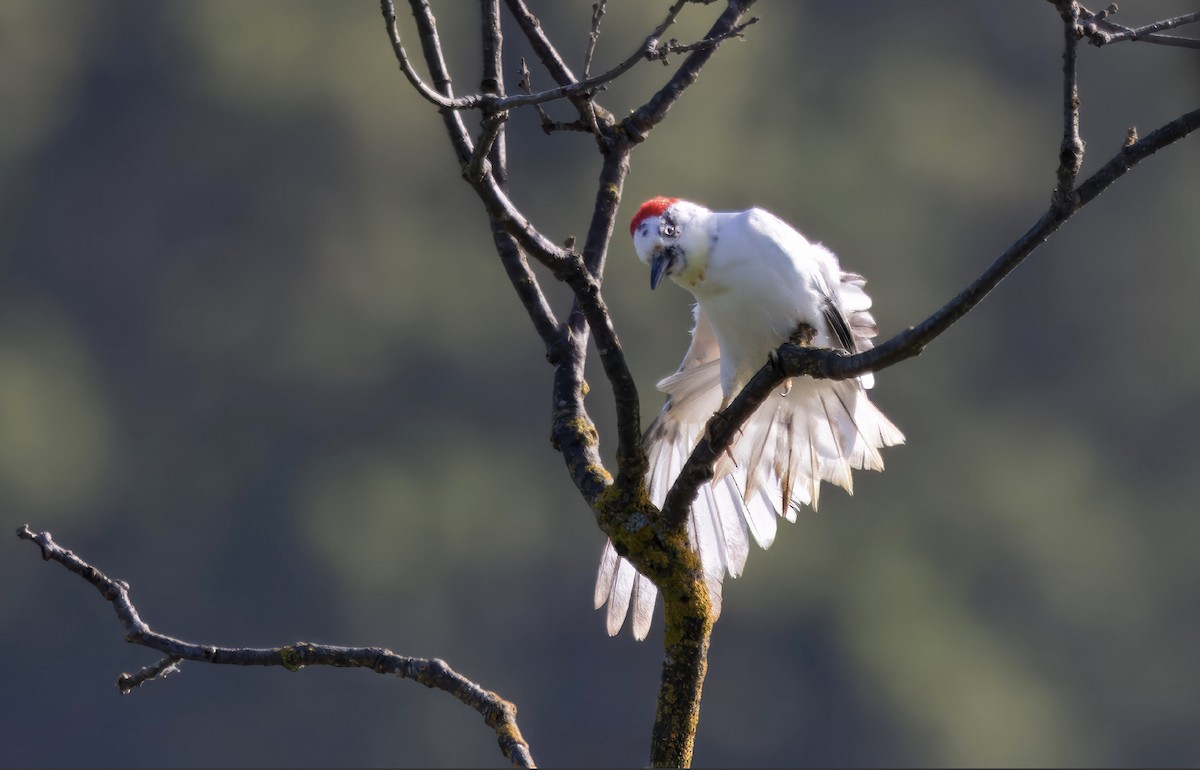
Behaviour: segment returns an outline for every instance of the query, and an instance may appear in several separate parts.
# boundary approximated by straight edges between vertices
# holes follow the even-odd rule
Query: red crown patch
[[[631,236],[635,233],[638,226],[646,219],[653,216],[659,216],[670,206],[677,202],[676,198],[661,196],[657,196],[646,201],[641,206],[633,218],[630,225],[630,232]]]

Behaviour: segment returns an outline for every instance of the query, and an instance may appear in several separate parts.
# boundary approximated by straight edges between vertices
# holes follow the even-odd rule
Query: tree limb
[[[618,438],[618,456],[636,458],[641,457],[640,414],[633,380],[595,279],[582,256],[549,242],[514,206],[494,176],[478,161],[484,154],[476,150],[457,111],[445,106],[439,109],[467,181],[473,185],[494,225],[513,237],[522,249],[546,266],[574,291],[577,307],[596,337],[603,367],[620,396],[617,403],[622,428]],[[611,479],[597,452],[591,450],[599,442],[595,430],[582,405],[584,389],[582,368],[588,335],[577,328],[567,337],[553,340],[554,350],[568,345],[580,348],[570,356],[559,355],[560,366],[569,362],[579,368],[556,387],[554,439],[557,447],[573,447],[572,457],[566,457],[574,482],[590,504]],[[437,34],[435,20],[426,0],[410,0],[427,63],[439,93],[448,98],[452,96],[451,82]],[[383,0],[383,12],[395,51],[398,35],[390,0]],[[601,194],[613,197],[611,208],[615,213],[620,187],[620,181],[601,188]],[[559,398],[569,398],[573,402],[560,405]],[[592,243],[593,255],[603,253]],[[601,256],[592,256],[599,263]]]
[[[1107,11],[1096,14],[1087,14],[1087,19],[1079,27],[1080,34],[1086,36],[1091,44],[1098,47],[1113,43],[1125,41],[1138,41],[1178,47],[1200,48],[1200,39],[1161,34],[1162,31],[1175,28],[1200,21],[1200,12],[1194,12],[1162,20],[1136,28],[1132,28],[1113,22],[1109,18],[1117,9],[1112,5]]]
[[[702,67],[706,64],[718,47],[716,43],[691,52],[666,85],[662,88],[644,105],[623,121],[622,125],[632,140],[636,142],[644,141],[650,129],[663,119],[670,108],[696,80]],[[742,17],[755,0],[729,0],[725,10],[714,23],[704,40],[721,41],[739,24]]]
[[[1031,228],[999,256],[978,278],[944,306],[917,326],[908,328],[879,346],[858,354],[846,355],[834,350],[805,348],[785,343],[776,353],[776,360],[761,368],[729,406],[710,420],[703,437],[687,461],[664,501],[663,516],[670,522],[683,522],[701,484],[711,478],[713,465],[735,439],[741,426],[774,389],[788,378],[802,376],[831,379],[845,379],[884,369],[920,354],[926,346],[968,313],[1069,218],[1077,211],[1093,200],[1140,161],[1200,128],[1200,108],[1183,115],[1142,138],[1127,144],[1101,168],[1071,192],[1072,206],[1064,208],[1054,203]]]
[[[529,9],[523,0],[506,0],[507,6],[535,52],[554,80],[563,88],[575,84],[578,80],[543,30],[539,19]],[[640,60],[653,58],[660,38],[674,22],[688,0],[677,0],[669,8],[665,18],[647,37],[640,48],[631,54],[610,72],[619,71],[618,76],[629,70]],[[592,99],[585,100],[571,99],[579,110],[582,119],[589,124],[597,120],[611,126],[614,122],[610,113],[594,103]],[[603,15],[602,4],[593,11],[593,35],[598,37],[599,18]],[[591,58],[590,53],[585,55],[585,79]]]
[[[600,27],[602,19],[606,12],[607,0],[598,0],[593,5],[593,11],[590,31],[584,54],[583,73],[585,79],[589,77],[594,54],[600,35]]]
[[[1080,102],[1077,67],[1077,49],[1079,37],[1077,27],[1080,10],[1078,3],[1059,0],[1055,3],[1063,20],[1064,47],[1063,58],[1063,107],[1064,125],[1059,157],[1058,180],[1052,199],[1056,207],[1069,208],[1074,205],[1075,181],[1082,166],[1084,151],[1084,144],[1080,135]]]
[[[1063,111],[1064,126],[1056,185],[1049,210],[975,281],[918,326],[911,327],[873,349],[854,355],[784,344],[725,410],[713,416],[665,499],[661,513],[669,525],[684,524],[700,485],[712,478],[714,463],[732,444],[742,426],[774,388],[790,377],[807,375],[816,378],[844,379],[883,369],[920,354],[927,345],[957,322],[987,296],[1001,281],[1077,211],[1091,201],[1138,162],[1200,127],[1200,109],[1188,112],[1139,140],[1134,131],[1120,151],[1078,188],[1074,182],[1082,165],[1084,146],[1079,133],[1079,105],[1076,62],[1079,18],[1086,12],[1076,1],[1052,0],[1064,23]]]
[[[183,661],[245,666],[279,666],[293,672],[314,665],[368,669],[381,674],[392,674],[448,693],[480,713],[486,724],[494,730],[501,750],[515,767],[530,768],[535,767],[529,748],[516,723],[516,706],[457,673],[442,660],[407,657],[379,647],[345,647],[301,642],[276,648],[235,648],[191,643],[155,632],[140,617],[130,597],[130,586],[123,581],[114,580],[77,555],[54,542],[49,532],[33,533],[26,524],[16,531],[18,538],[38,544],[44,560],[57,562],[89,583],[112,605],[126,632],[126,641],[158,651],[165,656],[162,660],[133,674],[122,674],[116,683],[121,692],[127,694],[140,685],[178,670],[178,664]]]

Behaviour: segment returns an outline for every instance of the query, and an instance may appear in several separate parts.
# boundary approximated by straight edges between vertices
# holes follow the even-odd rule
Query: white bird
[[[778,217],[758,207],[740,212],[714,212],[692,202],[658,196],[641,205],[630,226],[638,258],[650,267],[651,290],[666,276],[692,293],[697,302],[691,343],[677,372],[657,384],[668,399],[645,436],[650,465],[647,480],[650,497],[660,507],[712,415],[728,404],[784,341],[855,353],[870,348],[877,330],[862,276],[842,271],[833,252],[808,240]],[[716,463],[713,479],[700,487],[688,524],[689,543],[699,554],[714,614],[720,614],[722,579],[741,575],[752,539],[765,549],[775,540],[777,516],[793,521],[801,504],[817,508],[821,480],[852,491],[851,469],[883,470],[880,448],[904,443],[903,433],[866,398],[874,378],[869,374],[841,381],[797,377],[772,394],[747,421],[729,451]],[[617,635],[631,609],[634,638],[644,639],[650,627],[657,594],[656,586],[616,552],[610,540],[602,556],[595,592],[595,608],[607,605],[607,631]]]

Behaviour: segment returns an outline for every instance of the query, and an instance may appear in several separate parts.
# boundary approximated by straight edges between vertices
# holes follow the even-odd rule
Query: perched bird
[[[668,399],[645,436],[649,459],[648,486],[651,499],[659,506],[703,433],[708,419],[730,402],[784,341],[855,353],[870,348],[877,330],[862,276],[842,271],[833,252],[808,240],[778,217],[758,207],[739,212],[715,212],[691,202],[658,196],[641,205],[630,228],[638,258],[650,267],[651,290],[667,277],[692,293],[696,301],[692,341],[677,372],[657,384]],[[722,578],[741,575],[752,539],[765,550],[774,541],[777,516],[793,521],[801,504],[817,508],[821,480],[852,491],[851,469],[883,470],[880,448],[904,443],[903,433],[866,397],[874,379],[870,374],[841,381],[796,377],[771,394],[744,426],[729,451],[716,463],[713,479],[701,486],[688,523],[689,544],[699,553],[714,612],[720,614]],[[631,611],[633,636],[640,640],[648,634],[657,594],[656,586],[616,552],[611,541],[605,546],[595,590],[595,608],[607,605],[607,630],[615,636]]]

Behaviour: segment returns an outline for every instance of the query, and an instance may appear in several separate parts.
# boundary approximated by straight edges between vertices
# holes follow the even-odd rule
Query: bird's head
[[[709,239],[705,222],[708,210],[691,202],[660,196],[644,202],[631,221],[630,230],[639,259],[651,268],[650,283],[654,290],[665,275],[686,288],[692,288],[703,278],[708,259],[708,247]]]

